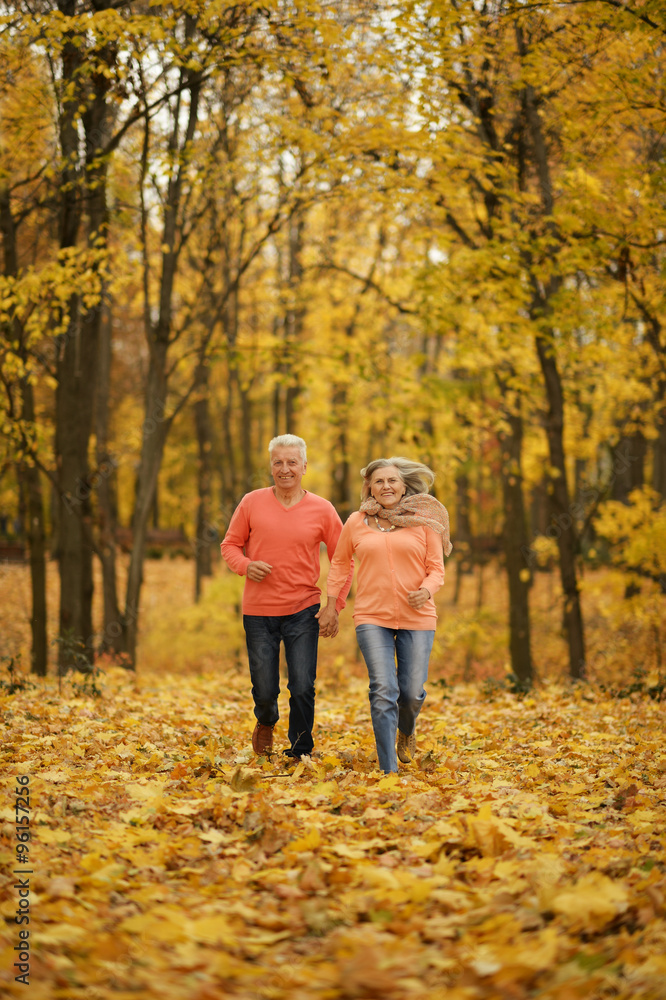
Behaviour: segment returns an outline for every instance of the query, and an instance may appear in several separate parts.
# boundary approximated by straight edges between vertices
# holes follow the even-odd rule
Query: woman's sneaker
[[[415,753],[416,745],[415,732],[408,736],[403,733],[402,731],[398,730],[397,749],[397,755],[400,761],[406,764],[412,762]]]

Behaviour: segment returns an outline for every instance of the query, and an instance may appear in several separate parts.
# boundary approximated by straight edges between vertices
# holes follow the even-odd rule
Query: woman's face
[[[406,488],[396,467],[391,465],[374,470],[370,482],[370,495],[385,508],[391,508],[398,504],[406,492]]]

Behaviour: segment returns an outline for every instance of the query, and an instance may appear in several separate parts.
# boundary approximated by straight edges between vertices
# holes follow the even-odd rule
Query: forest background
[[[136,667],[144,560],[175,551],[191,557],[193,599],[200,600],[229,518],[245,491],[267,483],[266,443],[275,433],[298,432],[310,445],[308,487],[332,499],[343,518],[356,506],[361,465],[381,454],[407,454],[437,470],[436,492],[452,513],[455,577],[448,590],[456,604],[465,575],[499,558],[505,597],[498,662],[513,686],[528,687],[535,677],[530,599],[536,574],[551,574],[552,633],[564,641],[554,662],[574,679],[637,668],[652,688],[661,688],[666,533],[666,338],[664,332],[664,15],[661,3],[365,2],[160,5],[64,2],[3,6],[0,41],[1,411],[0,501],[5,559],[29,552],[32,639],[6,638],[2,654],[44,675],[55,650],[61,670],[104,654]],[[468,651],[485,629],[478,615],[464,626],[467,671],[483,657]],[[50,559],[57,568],[57,624],[49,625],[46,574]]]

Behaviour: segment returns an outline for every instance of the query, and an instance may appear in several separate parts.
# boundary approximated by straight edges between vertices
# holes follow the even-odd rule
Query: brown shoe
[[[413,759],[416,747],[415,731],[408,736],[398,729],[397,750],[398,759],[403,763],[411,763]]]
[[[259,755],[265,755],[271,753],[273,746],[273,726],[265,725],[257,722],[252,735],[252,746],[255,753]]]

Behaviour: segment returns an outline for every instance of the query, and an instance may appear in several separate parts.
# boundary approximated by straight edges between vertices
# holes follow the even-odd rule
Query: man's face
[[[271,457],[271,474],[275,485],[285,490],[294,490],[300,488],[301,480],[306,470],[307,464],[301,457],[299,447],[275,447]]]

